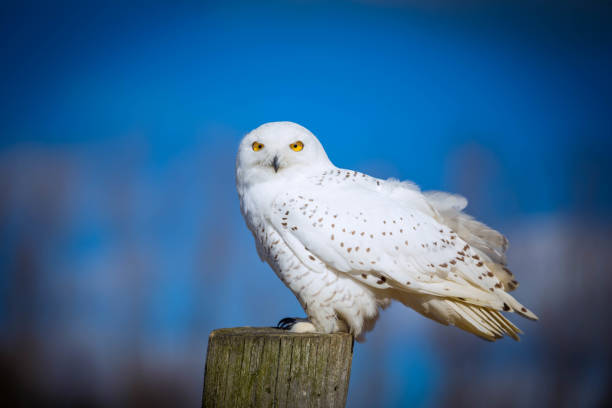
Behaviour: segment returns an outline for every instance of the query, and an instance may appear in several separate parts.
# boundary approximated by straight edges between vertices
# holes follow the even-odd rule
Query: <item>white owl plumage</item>
[[[245,136],[240,144],[236,165],[236,178],[242,214],[254,236],[259,257],[268,263],[299,300],[309,320],[293,325],[291,330],[326,332],[349,331],[359,338],[374,326],[380,310],[395,300],[444,325],[453,325],[491,341],[507,335],[517,340],[521,331],[502,315],[502,311],[515,312],[534,321],[538,318],[509,294],[518,284],[505,265],[506,237],[461,212],[467,204],[466,198],[441,192],[422,193],[413,183],[378,179],[356,171],[336,168],[328,158],[318,139],[306,129],[292,122],[272,122],[260,126]]]

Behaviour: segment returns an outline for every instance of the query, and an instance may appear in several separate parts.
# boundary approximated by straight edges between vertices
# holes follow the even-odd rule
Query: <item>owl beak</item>
[[[275,173],[278,172],[279,167],[280,167],[278,159],[278,156],[275,155],[272,161],[272,166],[274,169]]]

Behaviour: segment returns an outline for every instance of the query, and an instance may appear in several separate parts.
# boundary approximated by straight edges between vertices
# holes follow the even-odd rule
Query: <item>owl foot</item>
[[[313,333],[317,331],[314,325],[305,318],[282,318],[278,323],[276,327],[280,329],[287,330],[294,333]]]

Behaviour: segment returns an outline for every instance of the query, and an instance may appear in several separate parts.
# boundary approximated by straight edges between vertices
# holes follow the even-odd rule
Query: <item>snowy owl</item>
[[[307,315],[307,319],[285,318],[278,325],[295,332],[317,332],[328,333],[348,331],[361,340],[364,333],[372,329],[380,311],[394,300],[443,325],[453,325],[492,342],[507,335],[517,340],[522,332],[500,312],[513,312],[535,321],[538,317],[508,293],[519,285],[505,265],[506,237],[462,212],[468,201],[461,196],[440,192],[422,192],[413,183],[378,179],[356,171],[337,168],[332,164],[318,139],[304,127],[291,122],[273,122],[264,124],[247,134],[240,143],[236,164],[236,179],[242,214],[254,237],[259,258],[268,263],[282,281],[296,296]]]

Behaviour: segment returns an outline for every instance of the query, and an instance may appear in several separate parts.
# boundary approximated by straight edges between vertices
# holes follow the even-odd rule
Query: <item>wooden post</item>
[[[348,391],[353,345],[353,336],[347,333],[327,334],[297,334],[274,328],[262,328],[241,327],[215,330],[210,334],[207,353],[202,407],[344,407]]]

